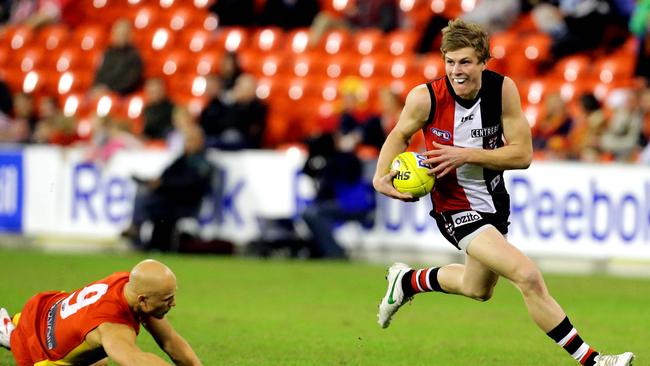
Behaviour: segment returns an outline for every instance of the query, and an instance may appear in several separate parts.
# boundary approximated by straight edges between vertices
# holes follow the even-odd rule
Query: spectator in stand
[[[581,160],[591,162],[595,162],[600,161],[600,138],[607,123],[606,116],[600,103],[592,93],[586,93],[580,97],[579,104],[579,112],[575,117],[574,124],[569,134],[569,139],[570,157]]]
[[[638,44],[635,71],[635,75],[643,77],[647,80],[650,80],[650,31],[648,28],[648,21],[650,17],[650,1],[640,1],[634,10],[630,22],[630,30],[637,39]]]
[[[639,143],[642,135],[643,119],[643,113],[640,107],[640,91],[625,89],[614,91],[608,98],[608,106],[612,111],[611,117],[600,138],[600,146],[603,152],[611,155],[616,161],[629,162],[633,161],[639,150]]]
[[[13,130],[12,115],[13,117],[13,104],[12,95],[11,91],[5,82],[0,79],[0,142],[7,142],[14,139],[10,138],[14,134],[9,130]]]
[[[559,0],[559,5],[555,5],[548,2],[540,2],[533,10],[533,18],[538,29],[552,36],[551,55],[554,60],[578,52],[592,50],[600,46],[603,42],[605,35],[605,31],[608,27],[614,21],[611,16],[611,7],[607,0]]]
[[[3,25],[9,21],[10,17],[13,0],[0,0],[0,24]]]
[[[259,23],[262,26],[278,26],[285,30],[290,30],[303,27],[308,27],[313,23],[315,16],[319,13],[320,9],[318,1],[314,0],[267,0],[261,13]]]
[[[338,112],[319,121],[321,132],[323,134],[334,134],[338,135],[337,142],[343,150],[350,151],[358,145],[364,139],[365,127],[369,120],[376,116],[369,108],[367,103],[368,91],[362,80],[356,77],[346,77],[339,83],[339,90],[341,97],[341,103]]]
[[[361,28],[378,28],[385,32],[389,32],[400,26],[400,16],[398,4],[396,0],[352,0],[348,2],[341,15],[332,13],[327,11],[321,11],[315,18],[310,28],[309,46],[313,48],[317,46],[323,36],[329,31],[333,29],[342,28],[351,31]]]
[[[219,0],[209,7],[209,11],[217,15],[220,26],[250,26],[254,25],[256,20],[255,11],[255,0]]]
[[[71,27],[75,27],[85,19],[84,6],[80,6],[80,2],[73,0],[15,0],[13,1],[0,1],[0,19],[7,17],[9,22],[15,24],[23,24],[35,28],[52,24],[63,23]]]
[[[228,52],[224,54],[221,62],[218,75],[221,80],[221,85],[225,94],[229,93],[235,85],[236,81],[243,72],[237,54],[234,52]]]
[[[201,112],[199,118],[199,123],[206,137],[206,146],[217,146],[219,131],[225,108],[223,101],[222,102],[223,95],[222,80],[216,75],[210,75],[206,77],[206,95],[209,99],[203,110]]]
[[[193,217],[197,215],[203,197],[210,191],[213,169],[205,156],[203,134],[200,128],[194,124],[183,130],[184,143],[183,153],[166,168],[159,177],[151,180],[133,177],[138,185],[138,190],[135,200],[132,222],[122,235],[132,240],[134,244],[138,249],[167,251],[174,250],[173,243],[176,222],[183,217]],[[140,237],[140,228],[145,221],[153,222],[153,231],[149,240],[144,243]]]
[[[129,149],[140,148],[142,145],[139,139],[132,134],[129,128],[129,122],[117,119],[113,116],[109,114],[105,116],[101,117],[96,114],[91,117],[92,123],[92,136],[90,142],[87,159],[102,164],[108,162],[117,151],[124,149]]]
[[[257,82],[253,76],[249,74],[242,74],[237,80],[233,89],[229,97],[225,102],[225,106],[223,116],[218,122],[212,124],[213,138],[213,147],[226,150],[251,149],[258,149],[262,147],[267,115],[267,107],[256,95]]]
[[[143,113],[144,120],[143,137],[146,140],[164,140],[173,128],[172,121],[172,113],[174,105],[167,95],[166,90],[165,81],[161,78],[151,78],[146,81],[144,88],[146,103]]]
[[[301,216],[311,233],[310,256],[314,258],[342,259],[347,257],[345,250],[334,236],[334,229],[338,223],[347,222],[358,222],[364,224],[371,221],[375,206],[375,195],[369,180],[364,178],[363,169],[363,164],[354,152],[355,146],[349,146],[347,141],[342,144],[341,135],[324,134],[308,141],[309,153],[307,160],[303,169],[303,173],[311,177],[314,183],[317,194],[315,200],[306,207]]]
[[[185,138],[188,133],[191,133],[191,130],[197,127],[197,124],[195,119],[188,109],[183,107],[174,107],[172,114],[173,131],[172,129],[168,134],[166,140],[167,149],[174,155],[180,155],[183,153],[185,146]],[[203,135],[205,140],[205,132]]]
[[[0,113],[10,117],[13,113],[13,96],[11,91],[7,84],[0,78]]]
[[[403,103],[400,96],[390,90],[389,88],[384,87],[379,90],[380,106],[380,114],[371,116],[364,125],[362,139],[362,144],[376,148],[378,153],[389,132],[393,129],[398,120],[403,107]]]
[[[473,10],[461,16],[463,20],[479,24],[484,30],[490,34],[504,31],[512,25],[518,18],[522,11],[522,0],[500,0],[498,1],[479,1]]]
[[[136,90],[141,86],[143,73],[143,62],[140,54],[137,48],[132,44],[132,27],[130,21],[126,19],[122,19],[115,22],[111,30],[111,44],[106,48],[102,62],[95,75],[95,84],[99,91],[104,91],[108,89],[121,95],[126,95]]]
[[[32,138],[33,142],[38,143],[56,144],[57,145],[68,146],[73,144],[81,139],[77,132],[77,124],[74,118],[65,116],[59,107],[56,99],[51,96],[45,96],[41,98],[39,105],[39,119],[36,125]]]
[[[543,109],[537,121],[532,130],[533,147],[535,151],[542,151],[550,158],[565,159],[567,156],[567,138],[574,122],[568,111],[568,107],[559,93],[549,93],[545,95],[543,103]]]
[[[14,95],[13,100],[13,117],[0,119],[0,142],[11,142],[24,143],[31,142],[32,134],[38,121],[35,109],[33,95],[20,92]]]

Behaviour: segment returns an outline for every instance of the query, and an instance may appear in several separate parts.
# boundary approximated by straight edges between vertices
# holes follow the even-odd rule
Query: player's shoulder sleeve
[[[130,308],[124,296],[124,287],[128,281],[129,276],[129,272],[118,272],[96,282],[97,283],[103,283],[108,285],[108,289],[104,297],[97,304],[88,315],[92,320],[92,322],[98,325],[107,322],[126,325],[134,329],[138,334],[140,327],[140,323],[136,316]]]

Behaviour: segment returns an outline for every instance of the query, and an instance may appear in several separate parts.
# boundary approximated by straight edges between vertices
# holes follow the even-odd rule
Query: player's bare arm
[[[169,355],[176,365],[183,366],[202,366],[201,362],[187,341],[177,332],[166,318],[160,319],[149,317],[142,322],[143,326],[148,330],[162,350]]]
[[[474,164],[495,170],[524,169],[528,167],[532,160],[532,142],[530,128],[521,107],[519,94],[513,80],[505,76],[502,91],[502,122],[505,141],[505,146],[491,150],[475,148],[464,148],[439,144],[434,142],[433,145],[436,149],[424,153],[429,157],[425,162],[432,165],[431,174],[441,177],[464,164]]]
[[[390,172],[390,165],[393,159],[401,152],[405,151],[413,134],[422,129],[427,120],[431,106],[430,97],[426,85],[422,84],[412,89],[407,96],[404,107],[401,113],[399,120],[396,125],[386,138],[379,155],[375,174],[373,180],[373,187],[379,192],[387,196],[409,202],[418,200],[411,195],[398,192],[392,185],[392,179],[396,172]]]
[[[131,328],[122,324],[104,323],[88,334],[86,338],[88,343],[92,344],[97,342],[102,345],[106,353],[112,361],[121,366],[128,366],[132,365],[145,366],[168,366],[169,364],[159,357],[151,353],[143,352],[136,344],[136,332]]]

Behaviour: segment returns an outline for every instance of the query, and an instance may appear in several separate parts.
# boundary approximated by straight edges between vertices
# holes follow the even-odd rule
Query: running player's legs
[[[472,256],[466,254],[465,264],[452,264],[444,266],[439,269],[437,278],[443,290],[448,293],[457,294],[481,301],[486,301],[490,299],[499,276]]]
[[[530,315],[541,329],[548,332],[560,323],[566,316],[559,304],[550,296],[540,272],[534,262],[506,240],[500,232],[494,228],[490,227],[482,232],[472,240],[467,249],[468,255],[496,273],[512,281],[522,294]]]

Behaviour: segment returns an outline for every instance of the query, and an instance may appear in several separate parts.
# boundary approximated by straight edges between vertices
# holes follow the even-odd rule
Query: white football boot
[[[634,354],[630,352],[626,352],[618,355],[600,355],[596,357],[596,362],[595,366],[628,366],[632,365],[634,358]]]
[[[10,349],[10,338],[11,334],[15,328],[11,318],[5,308],[0,308],[0,346]]]
[[[395,263],[388,269],[388,273],[386,277],[388,283],[388,287],[385,295],[380,303],[377,316],[379,325],[383,328],[387,328],[389,326],[392,317],[402,305],[411,299],[411,297],[405,298],[402,286],[402,279],[405,273],[412,269],[409,266],[403,263]]]

